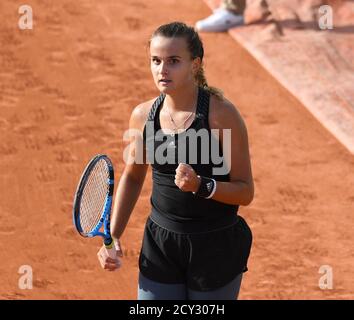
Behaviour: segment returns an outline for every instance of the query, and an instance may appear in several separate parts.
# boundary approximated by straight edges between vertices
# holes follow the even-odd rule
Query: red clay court
[[[123,168],[123,133],[127,129],[130,112],[139,103],[158,96],[150,74],[147,42],[155,27],[170,21],[182,20],[191,25],[210,14],[210,8],[202,1],[177,0],[155,1],[100,1],[86,0],[53,2],[33,0],[34,30],[19,30],[18,25],[20,1],[4,0],[0,4],[1,19],[0,26],[0,247],[1,299],[136,299],[139,253],[144,225],[150,209],[151,175],[150,169],[143,190],[121,241],[125,255],[122,268],[118,272],[108,273],[100,268],[96,255],[101,244],[100,239],[83,239],[75,231],[72,222],[72,203],[77,183],[84,165],[95,153],[107,153],[114,161],[117,185]],[[249,271],[245,274],[239,299],[354,299],[354,219],[354,158],[351,152],[309,112],[300,98],[286,88],[242,45],[227,33],[201,34],[206,52],[205,60],[206,74],[209,84],[221,88],[225,94],[239,109],[247,124],[253,173],[255,181],[255,198],[249,207],[241,207],[239,212],[250,225],[254,238],[249,264]],[[33,290],[19,289],[19,267],[30,265],[33,271]],[[320,268],[327,264],[333,269],[333,289],[319,289]],[[353,46],[349,42],[344,49],[353,54]],[[301,75],[307,67],[306,63],[297,71]]]

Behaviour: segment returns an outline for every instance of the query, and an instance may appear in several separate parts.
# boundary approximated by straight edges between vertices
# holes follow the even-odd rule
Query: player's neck
[[[193,111],[196,105],[198,97],[198,86],[194,85],[193,86],[189,86],[178,91],[179,92],[174,92],[170,94],[166,94],[165,101],[171,111],[171,112],[186,111]]]

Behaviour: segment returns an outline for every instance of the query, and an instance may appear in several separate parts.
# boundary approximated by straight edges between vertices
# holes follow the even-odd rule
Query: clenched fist
[[[179,188],[181,190],[185,192],[197,192],[199,188],[200,184],[200,178],[196,173],[192,167],[190,165],[181,163],[177,168],[174,182]]]

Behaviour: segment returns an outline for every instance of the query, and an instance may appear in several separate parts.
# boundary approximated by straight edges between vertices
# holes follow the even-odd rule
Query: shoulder
[[[149,113],[154,102],[157,98],[157,97],[141,103],[133,108],[130,118],[129,127],[132,128],[140,129],[142,130],[147,120]]]
[[[224,97],[222,98],[218,98],[212,95],[210,96],[209,119],[209,125],[211,129],[216,128],[214,129],[231,128],[236,128],[244,130],[245,128],[245,124],[243,119],[239,111],[236,106]]]

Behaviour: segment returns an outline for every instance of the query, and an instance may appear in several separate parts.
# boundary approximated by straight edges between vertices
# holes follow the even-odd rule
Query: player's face
[[[193,60],[187,47],[187,43],[185,39],[181,37],[175,38],[169,38],[161,36],[156,36],[151,40],[150,47],[151,70],[155,84],[161,93],[169,93],[174,91],[183,89],[185,86],[189,86],[195,83],[194,75],[198,67],[198,58]]]

